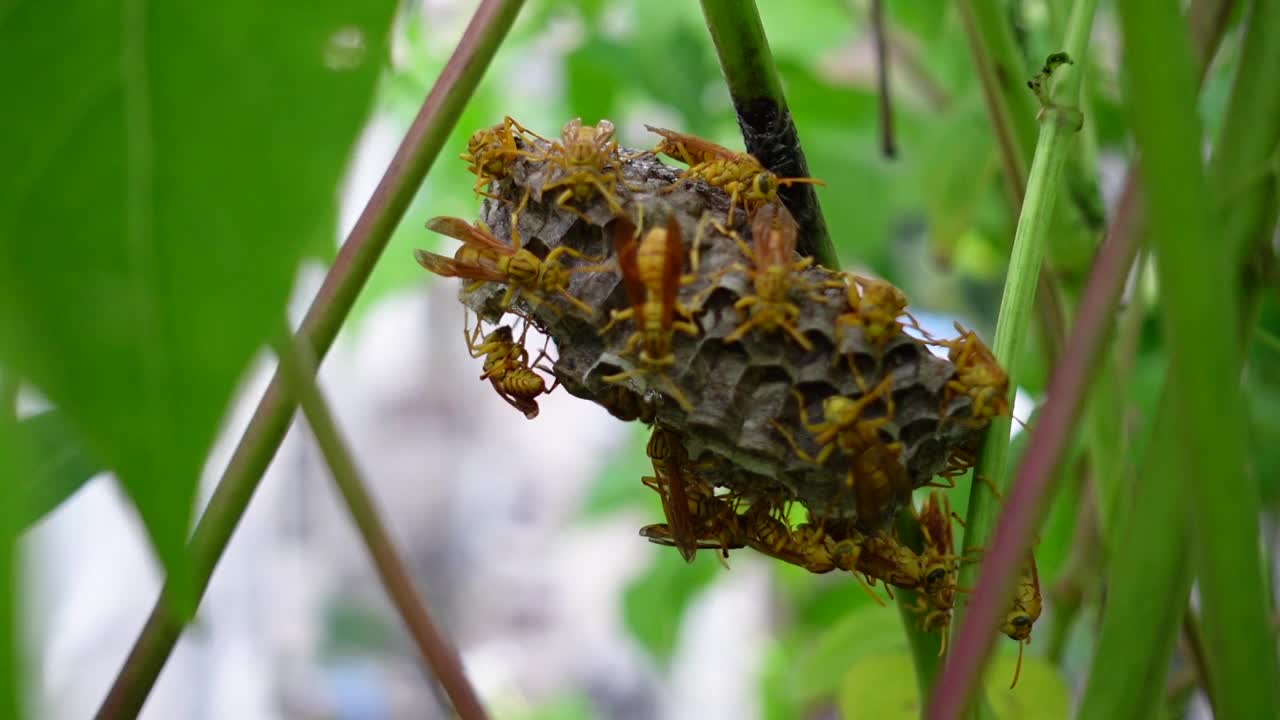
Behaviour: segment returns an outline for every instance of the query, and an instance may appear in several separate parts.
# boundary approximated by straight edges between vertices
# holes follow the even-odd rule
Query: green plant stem
[[[1053,665],[1060,665],[1071,630],[1083,607],[1090,588],[1097,587],[1101,571],[1100,533],[1098,525],[1098,504],[1092,474],[1088,473],[1083,479],[1070,550],[1057,579],[1048,589],[1048,598],[1054,610],[1053,622],[1046,657]]]
[[[991,0],[960,0],[959,9],[999,153],[1009,209],[1014,213],[1020,213],[1028,188],[1028,157],[1036,143],[1034,98],[1025,88],[1027,72],[1002,6]],[[1035,295],[1035,307],[1048,360],[1052,362],[1059,354],[1066,332],[1067,323],[1061,301],[1062,292],[1055,274],[1043,264],[1038,270],[1038,291]]]
[[[1091,399],[1104,401],[1090,404],[1088,424],[1091,439],[1090,452],[1102,462],[1095,465],[1099,504],[1099,520],[1108,558],[1114,553],[1117,543],[1113,518],[1130,490],[1132,472],[1119,468],[1125,457],[1123,449],[1113,452],[1115,422],[1106,418],[1123,415],[1123,408],[1114,389],[1126,387],[1131,372],[1137,333],[1145,316],[1144,299],[1138,294],[1134,303],[1123,315],[1114,367],[1110,368],[1113,377],[1100,379],[1091,392]],[[1118,302],[1129,267],[1134,265],[1145,223],[1141,197],[1140,180],[1135,163],[1126,174],[1115,212],[1106,236],[1108,247],[1101,250],[1089,283],[1092,288],[1096,282],[1104,301],[1097,304],[1110,314]],[[1193,0],[1187,12],[1187,22],[1192,40],[1197,81],[1202,84],[1225,31],[1234,0]],[[1092,347],[1096,340],[1100,347],[1103,340],[1081,332],[1083,323],[1078,323],[1068,344],[1073,350]],[[1135,287],[1141,290],[1145,265],[1138,263]],[[1081,391],[1074,382],[1063,390],[1072,398]],[[1103,353],[1099,350],[1079,354],[1090,358],[1084,362],[1090,366],[1096,359],[1093,355]],[[1082,389],[1090,379],[1086,373],[1078,381]],[[1087,313],[1087,297],[1081,308],[1081,316]],[[1113,455],[1113,462],[1105,462],[1108,455]],[[1066,424],[1074,422],[1074,411]]]
[[[1153,717],[1164,695],[1163,688],[1179,625],[1183,623],[1192,582],[1190,501],[1185,483],[1170,482],[1180,471],[1180,439],[1176,435],[1170,384],[1166,382],[1156,413],[1151,442],[1137,466],[1141,469],[1132,495],[1143,500],[1124,516],[1129,519],[1111,564],[1108,604],[1103,615],[1095,657],[1107,659],[1092,665],[1078,717]],[[1253,327],[1260,289],[1247,288],[1240,312],[1241,328]],[[1239,340],[1241,349],[1248,341],[1246,332]]]
[[[809,177],[809,171],[793,119],[789,111],[758,11],[754,0],[702,0],[702,8],[735,108],[747,151],[759,159],[764,166],[781,177]],[[837,269],[839,263],[813,185],[795,184],[780,189],[779,193],[800,226],[797,248],[802,255],[812,255],[818,263],[831,269]]]
[[[1220,158],[1242,158],[1229,143],[1218,147],[1208,184],[1200,162],[1201,135],[1194,100],[1192,67],[1175,6],[1123,4],[1119,6],[1125,41],[1125,66],[1130,73],[1128,103],[1144,166],[1149,211],[1169,351],[1174,433],[1180,442],[1176,452],[1182,463],[1173,479],[1185,488],[1194,516],[1193,550],[1202,602],[1204,637],[1217,713],[1223,717],[1280,717],[1280,674],[1272,638],[1256,631],[1267,623],[1268,604],[1258,545],[1258,486],[1245,469],[1244,410],[1239,383],[1238,317],[1211,308],[1239,308],[1239,254],[1260,222],[1237,203],[1223,202],[1227,215],[1211,217],[1208,189],[1224,187]],[[1266,157],[1275,145],[1274,117],[1255,116],[1252,107],[1273,108],[1266,85],[1257,95],[1241,96],[1241,88],[1258,89],[1250,64],[1273,58],[1280,12],[1275,2],[1256,2],[1224,127],[1259,139]]]
[[[487,715],[465,674],[460,657],[438,629],[394,546],[352,455],[316,382],[316,366],[304,348],[300,349],[285,324],[285,330],[274,346],[285,388],[296,395],[339,490],[373,560],[381,581],[409,630],[412,638],[429,667],[444,688],[459,716],[465,720],[483,720]]]
[[[298,339],[322,360],[395,229],[521,8],[524,0],[483,0],[342,248],[303,321]],[[286,432],[296,404],[295,398],[284,390],[277,375],[264,394],[196,528],[189,546],[191,581],[197,599],[202,596],[214,568]],[[138,713],[184,626],[173,610],[164,590],[96,716],[101,719],[134,717]]]
[[[1030,316],[1062,172],[1070,153],[1070,142],[1079,126],[1078,115],[1072,116],[1079,97],[1080,75],[1072,65],[1058,67],[1049,106],[1043,108],[1043,120],[1015,238],[996,330],[994,353],[1010,375],[1010,396],[1017,385],[1022,345],[1029,328]],[[1008,569],[985,586],[975,585],[979,565],[962,565],[959,585],[976,589],[972,602],[958,606],[955,625],[959,626],[954,654],[942,675],[929,710],[930,717],[951,718],[963,711],[979,688],[980,675],[993,643],[998,614],[1010,595],[1016,574],[1029,542],[1041,508],[1023,508],[1025,528],[1008,547],[991,547],[990,552],[1007,555]],[[974,478],[984,477],[1001,486],[1004,482],[1008,453],[1010,420],[1000,416],[989,427]],[[983,482],[972,482],[965,538],[965,547],[985,547],[989,541],[995,512],[992,494]],[[1098,1],[1078,0],[1073,7],[1065,44],[1070,57],[1084,56]]]
[[[1272,89],[1276,83],[1275,69],[1280,67],[1280,5],[1274,0],[1255,0],[1248,21],[1249,25],[1227,111],[1216,141],[1207,174],[1210,187],[1225,188],[1237,186],[1240,175],[1249,176],[1250,182],[1235,192],[1223,193],[1217,206],[1215,235],[1232,239],[1231,267],[1237,267],[1273,216],[1277,182],[1277,162],[1280,157],[1280,94]],[[1261,163],[1268,167],[1260,176],[1246,171]]]
[[[1170,481],[1179,472],[1172,423],[1171,404],[1165,396],[1160,403],[1152,433],[1152,442],[1142,457],[1134,494],[1144,499],[1128,517],[1127,529],[1110,560],[1108,603],[1102,618],[1099,641],[1078,718],[1127,718],[1152,717],[1164,694],[1168,665],[1193,578],[1187,558],[1190,540],[1186,519],[1190,506],[1180,485]]]

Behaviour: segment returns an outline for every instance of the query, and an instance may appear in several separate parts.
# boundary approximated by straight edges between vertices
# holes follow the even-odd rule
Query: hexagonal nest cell
[[[569,394],[603,405],[618,417],[651,419],[680,433],[701,480],[747,498],[776,495],[780,488],[818,517],[847,519],[866,530],[884,529],[910,494],[906,488],[868,504],[854,491],[867,468],[837,447],[819,464],[813,460],[824,450],[817,443],[826,401],[837,396],[862,401],[858,420],[867,422],[880,446],[893,451],[878,455],[915,488],[931,481],[957,449],[974,448],[985,422],[974,419],[970,397],[947,389],[956,372],[952,363],[931,353],[925,342],[897,329],[877,343],[869,342],[862,324],[836,322],[849,309],[847,276],[815,265],[793,272],[790,299],[801,310],[794,326],[813,346],[808,351],[785,332],[754,329],[737,342],[724,342],[748,315],[734,304],[754,292],[749,259],[725,229],[753,242],[745,211],[737,210],[732,228],[726,228],[730,196],[698,179],[686,179],[651,153],[621,150],[614,204],[597,191],[584,203],[558,189],[544,194],[541,188],[563,178],[564,169],[539,157],[513,159],[509,176],[493,182],[490,191],[500,199],[485,199],[481,218],[500,241],[512,242],[512,213],[517,206],[520,244],[542,259],[554,248],[568,246],[588,258],[572,260],[568,292],[596,311],[593,316],[556,296],[531,299],[522,291],[507,311],[522,315],[553,340],[557,352],[554,373]],[[687,249],[677,300],[693,308],[698,335],[672,334],[672,365],[611,383],[603,378],[637,368],[637,357],[624,351],[635,321],[623,321],[605,335],[600,334],[611,313],[631,306],[616,259],[613,227],[619,206],[643,232],[675,218]],[[486,283],[461,292],[461,301],[492,323],[500,319],[505,284]],[[700,258],[696,274],[688,255],[696,239]],[[690,413],[673,399],[673,386],[689,400]]]

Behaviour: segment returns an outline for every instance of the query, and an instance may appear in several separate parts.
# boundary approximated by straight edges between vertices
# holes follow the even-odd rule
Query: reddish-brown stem
[[[1032,435],[988,550],[969,607],[952,645],[953,654],[936,690],[937,701],[955,703],[978,673],[996,638],[991,631],[1009,598],[1003,590],[1022,564],[1040,518],[1043,505],[1086,394],[1087,383],[1112,325],[1112,311],[1118,304],[1129,269],[1139,246],[1140,203],[1136,187],[1127,187],[1105,242],[1089,274],[1077,321],[1050,381],[1047,400]],[[936,717],[949,716],[941,709]]]

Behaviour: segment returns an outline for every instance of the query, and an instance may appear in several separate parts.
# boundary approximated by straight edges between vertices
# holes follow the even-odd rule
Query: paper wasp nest
[[[520,159],[511,176],[492,187],[505,201],[486,200],[481,216],[500,240],[511,241],[511,212],[530,187],[532,196],[518,218],[522,244],[540,257],[564,244],[610,266],[607,270],[573,273],[568,292],[598,311],[593,318],[555,297],[533,303],[517,299],[514,308],[552,338],[559,355],[553,369],[567,391],[623,415],[622,401],[650,403],[658,422],[683,434],[688,453],[703,481],[730,488],[744,497],[775,496],[781,490],[820,516],[849,518],[865,528],[886,526],[898,508],[892,500],[874,517],[856,517],[854,497],[844,489],[850,462],[838,449],[822,467],[798,457],[771,421],[782,423],[810,456],[819,453],[811,432],[801,425],[794,390],[803,395],[810,423],[822,422],[823,399],[835,395],[859,397],[889,374],[892,378],[893,417],[878,430],[884,442],[902,442],[900,459],[914,487],[923,485],[944,468],[954,449],[975,444],[982,425],[972,420],[970,398],[954,393],[944,409],[944,386],[954,376],[953,364],[932,354],[924,343],[902,332],[878,349],[867,342],[859,325],[846,325],[836,348],[836,318],[849,310],[843,289],[818,289],[826,302],[793,291],[792,298],[802,310],[796,327],[814,344],[814,351],[805,351],[783,332],[750,331],[740,343],[722,342],[744,319],[733,303],[752,292],[751,280],[740,271],[720,272],[732,264],[751,265],[734,241],[714,231],[706,234],[697,279],[680,287],[679,298],[684,304],[707,292],[696,320],[702,332],[695,338],[676,332],[673,341],[676,364],[663,372],[686,395],[694,409],[686,414],[653,376],[640,374],[614,385],[601,378],[635,367],[635,357],[621,354],[635,324],[627,320],[603,337],[600,333],[612,310],[630,307],[614,258],[610,208],[601,196],[579,208],[591,223],[555,205],[557,189],[543,197],[540,188],[562,172],[540,160]],[[662,225],[669,214],[677,218],[689,251],[705,212],[723,224],[730,200],[722,191],[695,180],[668,192],[680,173],[652,155],[623,151],[623,177],[615,196],[632,218],[643,205],[644,228]],[[497,321],[504,285],[488,284],[460,298],[487,320]],[[840,275],[812,266],[797,275],[815,287]],[[884,417],[888,408],[882,398],[864,408],[863,418]],[[740,207],[735,215],[735,230],[750,243],[750,231]],[[845,357],[834,358],[835,352],[851,358],[863,380],[860,386]],[[683,272],[692,272],[688,257]],[[642,395],[627,395],[620,386]]]

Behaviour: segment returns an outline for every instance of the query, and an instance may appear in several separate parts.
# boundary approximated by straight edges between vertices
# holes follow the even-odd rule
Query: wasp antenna
[[[1020,673],[1022,665],[1025,643],[1019,642],[1019,647],[1018,656],[1013,679],[1009,689],[1015,688],[1020,677]]]
[[[796,178],[781,178],[777,181],[779,185],[804,184],[818,185],[826,187],[827,183],[825,181],[815,178],[800,177]]]

